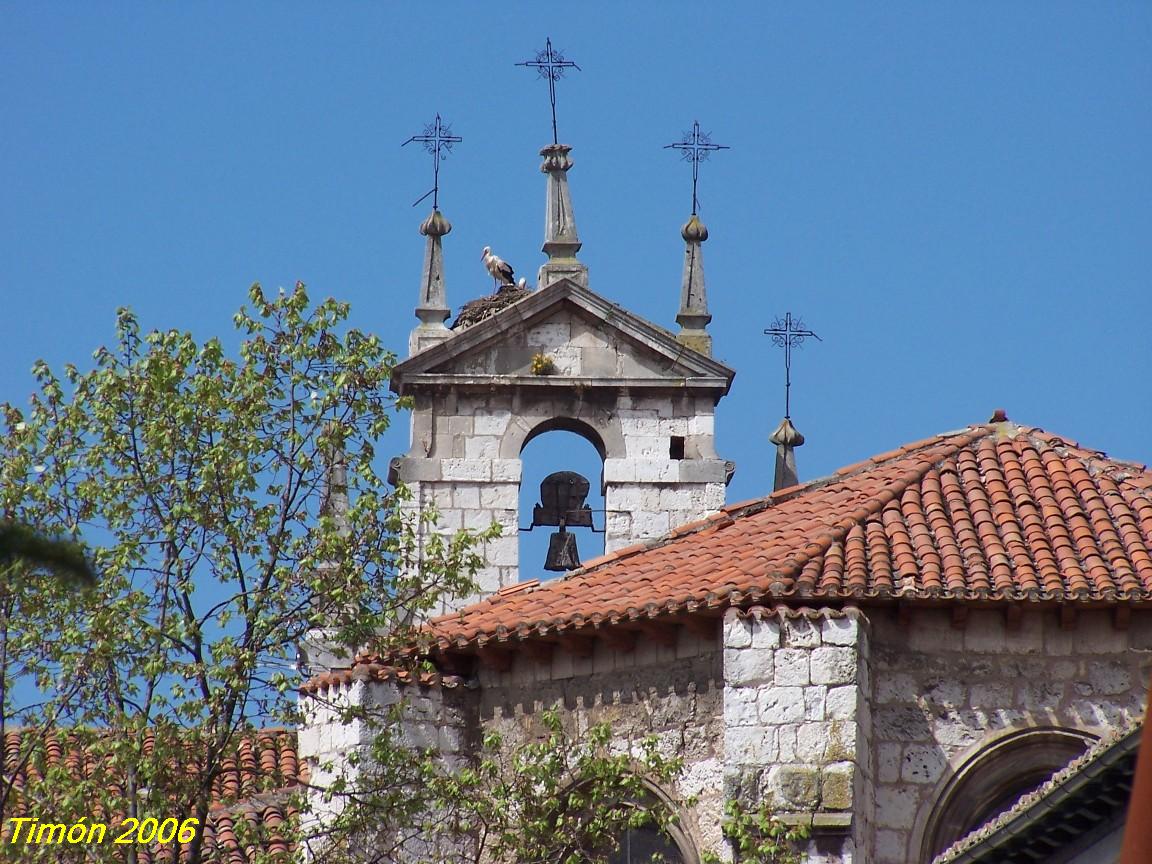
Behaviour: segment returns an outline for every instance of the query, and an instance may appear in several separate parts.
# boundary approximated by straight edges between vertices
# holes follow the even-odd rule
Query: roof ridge
[[[1149,465],[1138,461],[1120,459],[1109,455],[1106,451],[1087,447],[1075,440],[1048,431],[1040,427],[1022,427],[1029,438],[1056,448],[1074,452],[1075,456],[1088,462],[1090,467],[1103,472],[1115,483],[1124,485],[1139,494],[1152,496],[1152,478],[1145,483],[1132,482],[1136,475],[1148,475]]]
[[[757,499],[737,503],[654,538],[612,551],[554,581],[519,586],[428,622],[428,633],[441,650],[500,642],[631,621],[773,602],[808,603],[850,601],[852,597],[1037,600],[1045,599],[1135,601],[1152,595],[1152,509],[1152,476],[1037,428],[1012,423],[998,411],[992,421],[928,437],[847,465],[833,473]],[[1057,551],[1046,531],[1052,519],[1067,527],[1090,593],[1051,582]],[[1094,501],[1086,512],[1064,512],[1072,492]],[[970,573],[965,553],[975,550],[983,557]],[[1021,515],[1014,500],[1024,494],[1033,511]],[[1126,502],[1105,500],[1119,490]],[[1092,543],[1082,538],[1087,518]]]
[[[586,575],[620,559],[630,557],[679,539],[712,528],[722,528],[732,524],[738,519],[761,512],[771,506],[810,491],[856,476],[866,470],[961,436],[965,438],[957,449],[967,446],[992,431],[991,427],[1005,424],[980,424],[931,436],[844,466],[830,474],[772,492],[768,495],[728,505],[700,519],[674,527],[660,537],[643,540],[590,560],[558,579],[540,583],[537,587],[544,589],[562,583],[572,577]],[[913,481],[910,473],[904,485]]]
[[[839,469],[823,485],[830,485],[834,481],[842,481],[892,461],[907,457],[949,440],[954,441],[957,445],[934,461],[920,465],[906,472],[887,487],[874,495],[815,539],[791,559],[791,564],[779,575],[794,582],[810,561],[826,554],[835,543],[844,541],[850,531],[881,511],[890,503],[898,498],[909,486],[922,480],[929,471],[936,470],[947,460],[954,457],[959,451],[981,439],[1003,424],[982,424],[942,434],[889,451]]]

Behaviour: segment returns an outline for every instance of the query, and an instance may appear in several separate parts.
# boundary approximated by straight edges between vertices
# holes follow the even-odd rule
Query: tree
[[[85,556],[81,544],[65,539],[45,537],[30,527],[17,521],[0,522],[0,566],[6,574],[12,574],[6,582],[15,579],[15,569],[18,564],[50,570],[60,578],[74,585],[90,587],[95,583],[95,575]]]
[[[675,806],[651,796],[647,781],[669,788],[683,769],[681,758],[662,755],[655,737],[643,740],[633,751],[613,750],[610,725],[599,723],[582,732],[565,723],[559,707],[542,711],[533,723],[535,734],[526,741],[512,746],[497,733],[487,732],[476,755],[456,759],[429,752],[420,760],[398,759],[393,737],[404,724],[394,722],[406,711],[402,704],[390,717],[382,715],[373,747],[351,783],[337,785],[334,793],[346,799],[338,819],[325,827],[320,844],[312,845],[314,864],[547,864],[580,864],[609,860],[627,829],[650,827],[663,832],[676,821]]]
[[[402,495],[388,490],[377,472],[374,445],[396,407],[386,387],[393,361],[376,338],[346,327],[348,305],[331,300],[312,305],[302,284],[269,299],[256,285],[234,321],[242,340],[232,356],[217,338],[198,344],[191,334],[174,330],[142,333],[131,311],[118,311],[115,347],[98,349],[91,372],[67,365],[61,378],[40,361],[34,368],[39,388],[25,412],[5,404],[0,445],[0,517],[33,526],[38,532],[89,537],[100,582],[88,593],[54,589],[27,567],[1,596],[3,723],[36,730],[24,759],[64,726],[123,783],[112,789],[106,774],[86,779],[51,774],[21,791],[25,808],[34,805],[58,819],[91,816],[94,801],[108,814],[207,816],[214,781],[240,736],[258,725],[295,722],[296,646],[311,631],[324,627],[336,644],[358,645],[383,633],[403,640],[404,626],[448,595],[468,593],[476,561],[468,534],[423,544],[419,568],[412,560],[415,525],[401,517]],[[348,508],[334,508],[326,483],[326,465],[337,453],[346,465]],[[7,772],[0,793],[0,820],[13,805],[15,777]],[[202,860],[201,834],[183,850],[192,864]]]
[[[232,356],[216,338],[201,343],[173,329],[142,334],[132,313],[120,310],[115,348],[97,350],[91,372],[67,366],[62,379],[41,362],[34,369],[40,386],[27,411],[0,405],[0,518],[9,529],[0,594],[0,731],[22,727],[0,783],[0,823],[14,813],[50,814],[54,821],[178,816],[205,824],[215,785],[243,738],[260,726],[296,723],[297,645],[319,630],[334,645],[373,645],[384,656],[407,657],[418,638],[411,625],[450,596],[472,594],[476,542],[488,535],[424,536],[417,562],[414,540],[423,513],[413,522],[402,491],[388,491],[377,472],[374,445],[396,406],[386,387],[393,360],[375,338],[346,327],[348,305],[328,300],[313,306],[300,286],[268,299],[257,285],[234,321],[242,337]],[[348,800],[338,819],[323,826],[320,864],[335,864],[350,853],[379,862],[577,863],[604,857],[626,827],[672,825],[674,810],[646,797],[645,778],[668,786],[682,767],[647,741],[637,752],[614,752],[605,725],[577,735],[555,711],[541,713],[535,741],[514,748],[489,733],[476,754],[447,754],[412,744],[402,701],[366,719],[351,705],[345,720],[371,719],[375,735],[361,770],[334,783],[328,793]],[[56,577],[61,547],[42,537],[88,537],[99,582],[82,593]],[[139,847],[21,846],[21,860],[133,860]],[[205,862],[202,832],[185,844],[165,846],[152,861]],[[83,753],[87,769],[59,756],[61,748]],[[754,836],[768,824],[745,822],[736,836]],[[78,549],[68,546],[65,562],[75,566]]]

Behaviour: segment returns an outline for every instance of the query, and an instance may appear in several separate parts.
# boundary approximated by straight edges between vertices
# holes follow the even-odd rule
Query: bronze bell
[[[585,502],[590,486],[589,481],[577,472],[563,471],[548,475],[541,483],[540,493],[541,503],[534,506],[532,526],[556,526],[560,529],[550,537],[545,569],[551,571],[565,572],[581,566],[575,535],[565,530],[569,526],[593,528],[591,509]]]
[[[568,533],[562,525],[560,530],[550,536],[548,550],[544,568],[549,571],[564,572],[575,569],[580,566],[580,561],[575,534]]]
[[[540,493],[541,503],[534,506],[532,526],[554,526],[593,527],[590,507],[584,503],[589,491],[590,485],[588,480],[577,472],[561,471],[549,475],[541,481]]]

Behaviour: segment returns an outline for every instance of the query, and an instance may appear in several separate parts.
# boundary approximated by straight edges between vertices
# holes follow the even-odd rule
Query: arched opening
[[[540,424],[527,435],[521,452],[522,474],[519,501],[520,525],[522,530],[533,524],[533,513],[538,504],[549,504],[542,500],[541,485],[545,478],[557,472],[576,472],[588,481],[588,493],[584,501],[590,511],[592,527],[565,525],[564,529],[571,537],[566,541],[568,550],[574,542],[581,563],[603,555],[604,547],[603,442],[595,430],[583,422],[562,418],[557,418]],[[564,572],[545,569],[550,543],[558,544],[551,538],[561,530],[554,524],[536,525],[531,531],[521,530],[519,548],[520,580],[554,578]]]
[[[940,791],[925,828],[921,860],[928,862],[957,841],[1011,807],[1023,796],[1045,783],[1051,776],[1085,751],[1095,739],[1086,733],[1051,727],[1040,727],[1015,731],[998,739],[971,756],[944,785]]]
[[[670,864],[686,864],[685,859],[676,843],[668,834],[653,826],[645,826],[637,828],[628,828],[620,839],[617,851],[608,857],[607,864],[648,864],[655,860]]]
[[[619,802],[632,810],[652,814],[653,818],[635,827],[627,827],[613,838],[617,843],[616,849],[605,857],[595,859],[606,864],[651,864],[656,861],[666,864],[700,864],[700,856],[684,825],[686,814],[682,806],[657,785],[645,778],[639,778],[643,788],[636,795],[625,798]],[[658,811],[661,816],[659,825],[655,816]]]

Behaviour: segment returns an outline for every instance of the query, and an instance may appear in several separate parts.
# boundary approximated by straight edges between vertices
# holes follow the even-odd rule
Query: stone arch
[[[546,579],[559,574],[555,571],[542,570],[550,549],[550,539],[560,528],[534,525],[534,504],[543,501],[540,483],[556,471],[575,472],[586,479],[589,485],[584,504],[590,508],[593,527],[569,524],[565,530],[571,535],[566,551],[577,554],[581,564],[604,554],[605,526],[604,444],[596,430],[584,423],[566,418],[554,418],[539,423],[525,435],[520,461],[520,482],[517,494],[520,530],[518,539],[519,577],[521,581],[535,578]]]
[[[606,458],[606,449],[604,439],[596,429],[584,421],[567,417],[557,417],[541,421],[527,433],[521,445],[521,451],[537,437],[552,431],[565,431],[578,435],[590,443],[596,450],[602,461]]]
[[[687,815],[683,807],[662,788],[657,784],[642,775],[640,779],[644,789],[640,795],[631,797],[624,802],[639,809],[647,809],[657,805],[664,808],[675,817],[663,832],[679,854],[682,864],[700,864],[701,859],[695,843],[686,829],[685,824]],[[615,862],[618,858],[612,857],[608,862]]]
[[[987,740],[966,758],[953,773],[942,781],[918,821],[919,861],[930,862],[943,850],[1012,805],[1023,795],[1041,785],[1055,773],[1081,754],[1096,740],[1095,736],[1079,730],[1049,726],[1040,726],[1006,731]]]
[[[625,444],[619,421],[613,412],[598,416],[581,416],[582,412],[559,414],[537,410],[514,414],[502,435],[499,448],[500,459],[519,459],[525,447],[533,438],[550,431],[567,431],[579,435],[590,443],[598,452],[602,462],[606,459],[625,456]]]

